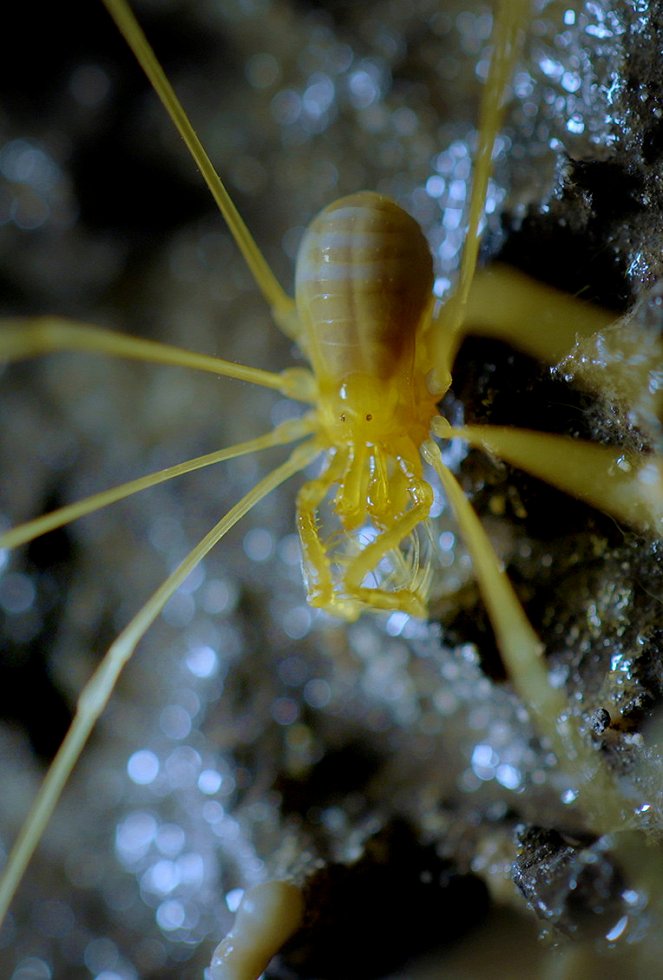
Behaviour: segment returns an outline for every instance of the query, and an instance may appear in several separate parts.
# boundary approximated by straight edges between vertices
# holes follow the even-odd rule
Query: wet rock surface
[[[531,908],[599,965],[623,936],[609,940],[630,893],[627,972],[659,956],[662,932],[648,922],[643,895],[658,886],[601,835],[586,836],[585,815],[574,808],[574,772],[550,753],[506,679],[468,559],[447,512],[439,515],[440,596],[431,626],[387,617],[338,628],[306,610],[293,535],[292,493],[271,498],[168,610],[123,681],[24,888],[0,943],[0,970],[17,980],[30,968],[49,975],[181,978],[200,975],[213,946],[230,925],[239,890],[268,875],[292,874],[305,885],[308,918],[273,976],[342,976],[343,950],[360,928],[383,944],[363,961],[361,975],[416,974],[410,960],[447,942],[446,922],[460,931],[483,923],[487,903],[512,906],[524,922]],[[496,171],[484,249],[538,278],[622,313],[636,300],[635,311],[609,348],[578,347],[554,374],[502,345],[470,338],[459,355],[445,413],[458,420],[521,425],[637,448],[661,444],[658,341],[661,335],[660,4],[618,4],[547,5],[532,33]],[[328,8],[267,4],[262,11],[139,7],[139,14],[270,262],[287,283],[300,228],[329,200],[365,185],[396,196],[423,222],[433,243],[442,291],[457,267],[476,113],[476,63],[483,60],[490,24],[484,9],[427,4]],[[5,312],[53,311],[270,368],[290,363],[290,344],[279,337],[181,148],[105,17],[87,11],[57,51],[35,38],[28,83],[19,61],[2,63],[17,113],[2,119],[2,190],[11,218],[0,227]],[[491,535],[544,646],[550,670],[597,759],[618,776],[624,807],[651,840],[661,829],[661,546],[501,463],[461,450],[450,460]],[[262,462],[249,461],[88,519],[0,568],[7,667],[0,676],[8,713],[0,750],[8,787],[0,811],[3,847],[14,835],[85,677],[114,636],[188,548],[255,480]],[[126,478],[265,431],[286,409],[247,387],[229,388],[117,363],[56,358],[3,372],[1,512],[13,523]],[[642,344],[649,350],[649,384],[641,384]],[[490,947],[480,975],[495,975]]]

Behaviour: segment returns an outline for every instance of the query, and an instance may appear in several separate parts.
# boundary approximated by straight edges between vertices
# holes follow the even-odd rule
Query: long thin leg
[[[610,774],[597,754],[591,752],[573,727],[563,693],[551,686],[541,655],[541,645],[525,614],[478,518],[455,478],[442,462],[438,447],[431,441],[423,447],[423,455],[433,466],[440,477],[472,559],[483,599],[487,606],[498,644],[510,677],[526,706],[534,711],[539,728],[550,740],[560,761],[574,777],[580,776],[577,801],[593,830],[602,833],[618,830],[623,831],[614,835],[612,849],[633,882],[649,896],[653,908],[660,908],[662,862],[654,847],[643,849],[642,837],[623,833],[629,826],[632,808],[615,786]]]
[[[215,949],[209,971],[209,980],[244,980],[261,976],[274,956],[300,925],[304,912],[302,892],[293,882],[282,880],[272,880],[255,885],[244,894],[231,931]]]
[[[312,432],[312,425],[306,419],[287,421],[265,435],[172,466],[103,491],[13,528],[0,535],[0,548],[13,548],[30,541],[46,533],[136,493],[184,474],[224,461],[271,447],[295,441]]]
[[[231,199],[200,141],[144,34],[125,0],[104,0],[104,4],[127,42],[152,85],[200,171],[220,210],[258,286],[269,305],[276,321],[289,336],[296,338],[298,332],[294,312],[294,301],[285,292],[276,279]]]
[[[503,340],[526,353],[552,365],[556,364],[567,355],[579,338],[587,337],[603,330],[615,320],[614,314],[537,282],[520,272],[501,265],[477,272],[468,294],[463,330],[456,335],[451,353],[452,361],[464,332]]]
[[[316,444],[308,443],[295,449],[288,460],[265,477],[230,510],[197,545],[149,599],[113,643],[81,693],[73,722],[47,774],[10,855],[0,883],[0,919],[1,923],[33,853],[42,836],[60,796],[96,722],[106,706],[120,674],[142,637],[186,578],[230,529],[262,499],[277,487],[310,463],[320,451]]]
[[[255,384],[276,390],[291,397],[306,401],[311,401],[311,383],[305,378],[309,373],[296,368],[279,373],[271,372],[190,351],[156,341],[141,339],[90,325],[50,316],[28,319],[9,319],[0,321],[0,360],[14,361],[50,353],[66,351],[86,352],[195,369]]]
[[[439,427],[434,424],[434,432],[443,437],[458,436],[479,447],[574,496],[584,500],[633,527],[649,533],[663,533],[663,457],[639,454],[630,455],[620,448],[603,446],[558,435],[494,426]]]
[[[582,785],[579,789],[579,802],[595,827],[605,831],[624,826],[624,814],[609,776],[599,759],[587,747],[571,723],[564,693],[551,685],[542,655],[542,644],[530,624],[507,576],[477,516],[456,479],[444,464],[438,446],[429,440],[422,448],[423,457],[435,468],[455,515],[465,543],[470,553],[480,591],[487,608],[499,648],[509,675],[524,703],[533,713],[540,729],[550,741],[561,763],[582,776]]]
[[[440,390],[444,389],[452,363],[451,353],[457,344],[456,335],[462,327],[470,288],[476,267],[479,243],[479,225],[484,209],[488,183],[492,169],[492,156],[497,135],[503,123],[505,94],[520,54],[520,41],[531,12],[531,0],[498,0],[494,16],[493,47],[488,76],[482,96],[478,133],[478,149],[474,167],[468,224],[458,283],[453,294],[432,321],[430,338],[433,348],[431,352],[435,378],[439,382]]]

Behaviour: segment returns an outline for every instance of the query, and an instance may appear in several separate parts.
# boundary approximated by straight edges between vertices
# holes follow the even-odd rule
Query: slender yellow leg
[[[186,114],[126,0],[102,0],[148,78],[178,131],[204,179],[259,288],[271,309],[275,320],[286,333],[296,339],[299,331],[296,319],[293,299],[286,294],[274,275],[237,210],[193,128]]]
[[[437,445],[429,440],[422,448],[423,456],[434,468],[440,479],[472,559],[476,578],[493,627],[498,645],[510,678],[525,704],[533,713],[540,730],[550,741],[562,765],[568,765],[568,771],[581,775],[582,785],[578,787],[578,802],[594,827],[605,831],[624,826],[625,815],[618,803],[620,798],[599,758],[588,749],[573,725],[564,693],[551,685],[542,655],[542,644],[530,624],[507,576],[477,516],[456,479],[443,462]]]
[[[282,880],[273,880],[256,885],[247,891],[238,910],[232,930],[215,949],[210,967],[210,980],[253,980],[261,975],[272,958],[300,925],[304,912],[302,892],[293,882]]]
[[[61,794],[95,724],[106,706],[121,672],[131,657],[137,645],[172,596],[207,554],[239,520],[269,493],[307,465],[319,451],[315,444],[308,443],[294,450],[289,459],[266,476],[229,511],[196,546],[139,611],[113,643],[80,695],[74,720],[50,768],[10,855],[0,882],[0,919],[1,923],[33,853],[43,834]]]
[[[311,423],[303,419],[287,421],[269,433],[255,439],[186,461],[106,490],[11,529],[0,536],[0,548],[13,548],[30,541],[46,533],[136,493],[179,476],[208,466],[267,448],[292,442],[310,433],[312,429]]]
[[[442,437],[458,436],[566,492],[583,500],[636,528],[649,533],[663,534],[663,460],[660,456],[639,454],[631,455],[616,447],[608,447],[557,435],[495,426],[471,426],[452,428],[446,426],[435,430]]]
[[[279,373],[271,372],[197,353],[159,342],[142,339],[57,317],[46,316],[37,318],[0,320],[0,360],[14,361],[50,353],[68,351],[85,352],[200,370],[270,388],[297,399],[305,401],[313,401],[313,384],[310,372],[300,369],[289,369]]]
[[[453,294],[430,324],[431,362],[434,366],[433,386],[437,380],[439,390],[444,390],[453,359],[452,352],[457,346],[457,335],[465,321],[465,310],[476,267],[479,243],[479,225],[484,209],[488,183],[492,170],[492,158],[496,137],[503,123],[505,95],[519,57],[522,35],[531,15],[531,0],[497,0],[494,14],[493,49],[488,76],[482,96],[478,133],[478,145],[473,174],[467,233],[458,282]]]
[[[473,333],[502,340],[530,355],[552,365],[557,364],[572,349],[578,338],[588,337],[604,329],[614,321],[614,314],[537,282],[520,272],[501,265],[496,265],[477,273],[469,290],[462,333],[457,334],[451,354],[453,360],[463,333]]]

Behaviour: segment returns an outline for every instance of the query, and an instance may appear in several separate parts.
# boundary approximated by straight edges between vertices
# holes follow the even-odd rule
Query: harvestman
[[[519,35],[528,18],[529,0],[500,0],[496,12],[493,54],[482,103],[466,243],[456,292],[442,308],[434,309],[431,252],[417,224],[392,200],[364,191],[329,205],[310,225],[298,255],[294,301],[279,286],[220,181],[125,0],[103,0],[152,83],[202,173],[279,327],[300,346],[311,367],[273,373],[51,317],[2,324],[0,354],[9,361],[55,351],[78,350],[194,368],[274,389],[310,406],[302,419],[285,423],[264,435],[113,488],[11,530],[0,538],[0,547],[14,547],[131,494],[192,470],[267,448],[303,440],[284,462],[262,479],[212,529],[144,605],[113,644],[79,698],[76,716],[11,854],[0,887],[0,919],[7,908],[71,772],[129,657],[168,600],[213,546],[261,499],[320,456],[323,472],[299,491],[297,519],[309,602],[351,621],[365,610],[399,610],[425,617],[432,565],[419,546],[427,530],[433,494],[423,464],[434,470],[456,516],[509,674],[561,757],[574,758],[585,779],[584,804],[606,826],[620,821],[619,808],[607,790],[609,777],[598,767],[565,718],[565,697],[548,683],[539,642],[476,515],[441,456],[438,440],[461,438],[648,533],[662,524],[661,460],[645,455],[632,457],[627,468],[616,464],[623,451],[552,435],[498,427],[452,427],[438,413],[438,403],[450,385],[453,362],[468,323],[475,332],[500,338],[549,363],[556,363],[578,336],[589,336],[609,324],[605,314],[504,269],[475,276],[480,228],[495,139],[502,120],[504,95],[518,55]],[[331,503],[341,532],[325,535],[319,509]],[[556,330],[537,329],[537,311],[544,307]]]

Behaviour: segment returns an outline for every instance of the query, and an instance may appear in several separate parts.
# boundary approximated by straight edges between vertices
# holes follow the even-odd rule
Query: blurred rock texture
[[[325,978],[655,975],[663,936],[654,906],[663,884],[644,842],[661,831],[661,550],[657,544],[503,464],[453,445],[449,457],[487,527],[545,647],[554,682],[566,691],[573,720],[611,772],[638,834],[625,849],[574,807],[574,773],[543,744],[505,677],[466,554],[442,501],[438,508],[435,618],[427,625],[395,613],[340,626],[308,610],[303,597],[290,485],[258,506],[175,597],[126,672],[33,862],[0,940],[0,973],[15,980],[57,977],[119,979],[200,977],[247,884],[289,873],[306,883],[307,919],[268,976]],[[264,254],[288,288],[301,229],[324,204],[363,187],[393,195],[423,223],[435,253],[438,294],[445,295],[457,268],[491,22],[489,6],[452,0],[343,3],[142,0],[135,9]],[[497,343],[470,338],[461,350],[444,411],[450,418],[526,426],[638,447],[660,445],[663,98],[660,59],[663,10],[661,3],[537,0],[489,192],[482,260],[499,257],[538,278],[629,316],[599,348],[574,349],[554,372]],[[99,3],[68,9],[19,10],[0,68],[0,234],[2,305],[7,313],[55,312],[271,369],[292,363],[291,344],[278,334],[179,140]],[[280,457],[275,452],[186,477],[76,523],[11,556],[0,555],[1,848],[8,848],[63,732],[83,681],[118,631],[194,542]],[[0,519],[11,524],[123,480],[264,432],[292,409],[265,391],[183,371],[65,354],[2,371]],[[650,384],[639,384],[642,350],[650,360]]]

